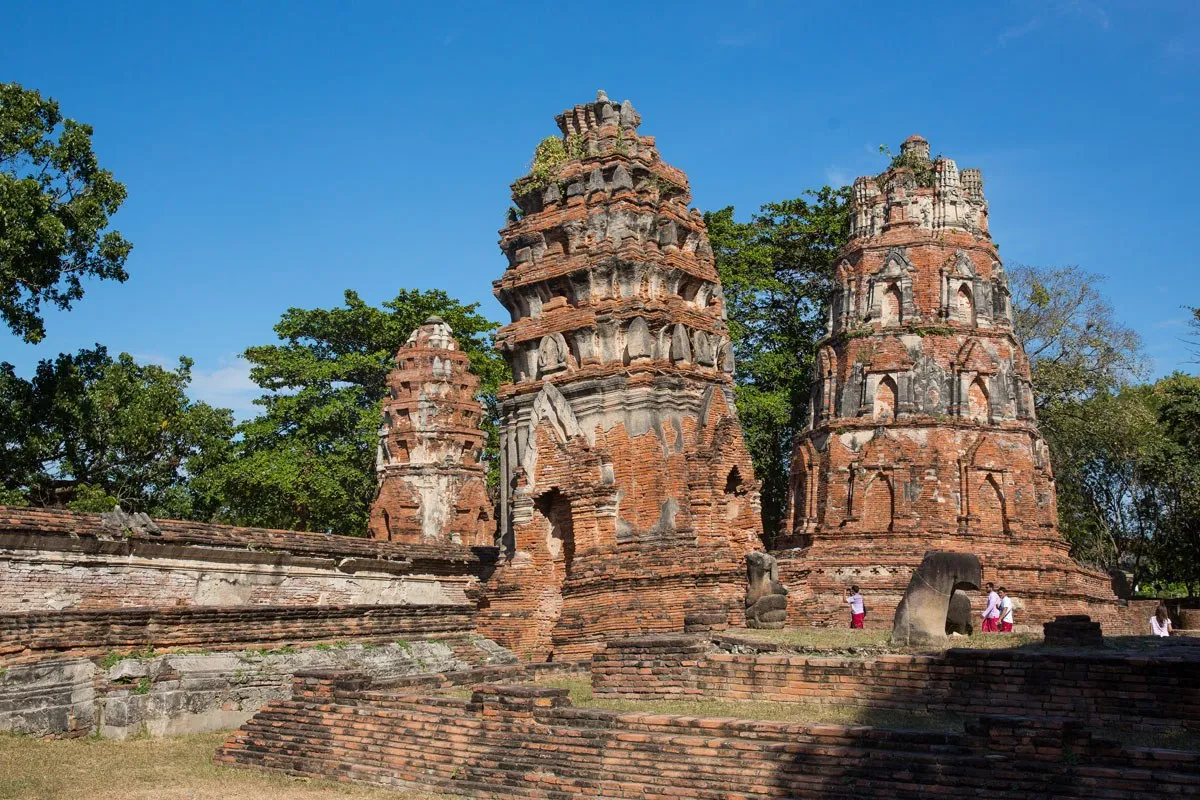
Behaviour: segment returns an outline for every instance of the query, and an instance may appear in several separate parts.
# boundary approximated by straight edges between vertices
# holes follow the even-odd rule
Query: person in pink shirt
[[[1001,604],[1000,598],[994,588],[994,584],[989,583],[986,585],[988,590],[987,599],[987,605],[985,609],[981,614],[982,620],[982,632],[999,632],[1000,603]]]
[[[851,614],[851,628],[860,629],[864,628],[865,610],[865,603],[857,585],[851,585],[851,595],[844,600],[850,606]]]

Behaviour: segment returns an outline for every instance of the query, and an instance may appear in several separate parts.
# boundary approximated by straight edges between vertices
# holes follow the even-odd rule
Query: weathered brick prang
[[[702,614],[740,625],[745,593],[745,553],[761,548],[759,490],[734,407],[732,349],[724,319],[723,296],[701,213],[691,208],[687,176],[662,161],[653,138],[638,133],[641,118],[628,101],[617,104],[601,93],[595,102],[572,107],[556,118],[562,135],[545,140],[536,151],[532,173],[511,186],[518,210],[499,235],[509,266],[494,290],[513,318],[496,336],[513,374],[499,394],[502,420],[500,526],[507,557],[497,571],[480,618],[481,630],[530,659],[573,657],[595,650],[605,636],[682,629],[685,615]]]
[[[475,397],[480,380],[469,371],[469,357],[459,349],[450,326],[434,315],[413,332],[395,356],[395,368],[388,376],[389,396],[384,400],[376,461],[379,488],[370,510],[369,529],[372,538],[403,543],[448,543],[493,546],[496,532],[492,501],[486,489],[486,470],[480,459],[486,437],[480,427],[483,407]]]
[[[788,586],[793,623],[840,624],[846,587],[858,583],[877,612],[867,618],[872,627],[886,627],[915,567],[928,550],[970,552],[981,558],[985,580],[1006,586],[1018,603],[1018,622],[1037,626],[1063,614],[1087,614],[1107,625],[1115,599],[1108,577],[1074,563],[1057,528],[1056,496],[1048,449],[1037,427],[1029,361],[1015,333],[1008,279],[988,230],[988,211],[979,170],[962,170],[949,158],[930,159],[929,142],[913,135],[886,173],[854,181],[851,234],[836,268],[826,337],[819,343],[810,398],[810,427],[795,443],[786,526],[776,543],[782,578]]]

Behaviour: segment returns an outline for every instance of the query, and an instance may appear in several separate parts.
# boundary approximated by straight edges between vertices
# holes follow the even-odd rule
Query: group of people
[[[987,607],[982,613],[982,632],[1012,632],[1014,623],[1014,605],[1004,586],[996,590],[993,583],[988,583]],[[845,602],[849,605],[851,613],[851,628],[863,629],[866,612],[864,599],[857,585],[851,585],[849,595],[845,597]]]
[[[1005,587],[995,588],[992,582],[985,584],[988,592],[986,608],[981,612],[982,623],[981,630],[985,633],[1011,633],[1014,628],[1014,604]],[[851,611],[851,628],[863,629],[866,612],[865,602],[858,585],[851,585],[849,595],[844,598]],[[1151,635],[1168,638],[1172,633],[1172,625],[1167,607],[1160,601],[1154,614],[1150,619]]]
[[[1014,607],[1012,598],[1008,596],[1006,588],[1002,586],[997,590],[990,581],[986,586],[988,591],[987,598],[987,606],[981,614],[982,620],[981,632],[1001,632],[1008,633],[1013,631],[1014,617],[1013,613]]]

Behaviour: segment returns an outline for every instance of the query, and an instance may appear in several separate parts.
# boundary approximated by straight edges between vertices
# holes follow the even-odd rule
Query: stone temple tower
[[[811,396],[811,429],[796,441],[787,526],[779,541],[781,570],[792,591],[793,624],[844,624],[843,588],[857,582],[877,612],[867,620],[877,626],[891,626],[891,614],[926,549],[970,551],[982,559],[985,579],[1004,584],[1023,606],[1020,622],[1039,622],[1060,613],[1088,613],[1103,619],[1114,601],[1107,578],[1074,564],[1057,529],[1055,486],[1047,449],[1036,423],[1028,359],[1013,332],[1012,308],[1004,269],[988,231],[988,211],[979,170],[961,170],[948,158],[931,159],[928,141],[913,135],[885,174],[855,180],[851,237],[836,270],[836,288],[830,304],[827,337],[820,343]]]
[[[480,380],[469,371],[469,357],[459,349],[449,326],[436,315],[415,330],[395,356],[395,368],[388,376],[389,397],[385,400],[377,453],[378,492],[370,510],[369,531],[371,538],[408,543],[457,543],[476,546],[493,546],[495,535],[493,504],[487,493],[485,467],[478,461],[484,445],[484,434],[479,425],[483,409],[475,397]]]
[[[510,265],[494,289],[513,320],[498,333],[497,342],[512,368],[512,383],[502,387],[501,537],[508,556],[492,582],[480,630],[531,658],[581,655],[597,648],[605,636],[683,630],[686,623],[741,623],[745,593],[745,553],[760,549],[759,493],[732,400],[733,356],[724,319],[723,297],[701,213],[690,208],[687,176],[661,160],[653,137],[639,135],[640,117],[629,102],[613,103],[601,92],[596,101],[569,109],[556,118],[562,134],[539,145],[531,175],[512,184],[515,209],[499,240]]]

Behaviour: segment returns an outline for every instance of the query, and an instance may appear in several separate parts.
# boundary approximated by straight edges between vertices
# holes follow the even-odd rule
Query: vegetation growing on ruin
[[[930,161],[919,157],[913,153],[902,153],[893,155],[887,145],[880,145],[879,151],[890,158],[888,169],[876,176],[875,181],[881,189],[885,189],[888,173],[897,168],[906,168],[912,172],[916,185],[920,187],[931,188],[935,185],[936,177],[934,162],[941,158],[940,154]]]
[[[514,197],[520,197],[532,191],[544,189],[558,180],[562,167],[570,161],[580,159],[586,156],[586,142],[580,134],[570,134],[565,138],[557,136],[551,136],[542,140],[535,149],[529,173],[515,182],[512,187]]]

